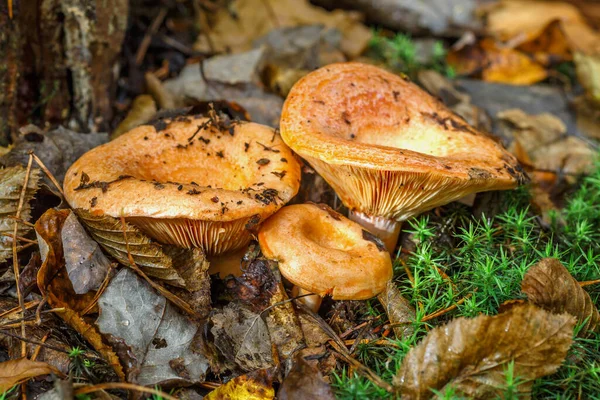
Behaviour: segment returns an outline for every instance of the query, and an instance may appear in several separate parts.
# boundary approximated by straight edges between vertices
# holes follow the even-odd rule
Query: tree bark
[[[5,145],[17,135],[20,126],[32,123],[48,128],[61,124],[82,132],[106,130],[113,113],[112,106],[118,69],[118,58],[127,26],[128,0],[13,0],[13,18],[8,14],[8,0],[0,0],[0,76],[0,144]]]

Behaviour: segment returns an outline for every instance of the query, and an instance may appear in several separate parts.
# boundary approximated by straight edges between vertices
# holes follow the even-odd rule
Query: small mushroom
[[[362,300],[372,298],[384,290],[392,275],[392,265],[390,255],[377,237],[366,231],[358,224],[346,218],[324,205],[301,204],[284,207],[264,223],[259,232],[258,237],[261,250],[266,257],[278,261],[280,273],[297,287],[296,293],[301,294],[312,293],[320,297],[307,298],[308,305],[314,310],[318,309],[321,296],[330,295],[337,300]]]
[[[242,248],[250,241],[250,231],[289,201],[299,190],[300,167],[293,154],[273,129],[260,124],[189,116],[159,121],[153,125],[140,126],[110,142],[86,153],[69,168],[63,185],[66,199],[74,209],[85,209],[94,214],[123,217],[159,242],[188,248],[201,247],[210,255],[216,255]],[[261,165],[255,161],[268,158],[269,163]],[[267,144],[272,151],[267,151],[257,143]],[[286,163],[279,161],[283,156],[287,159]]]
[[[378,235],[391,252],[395,247],[402,221],[420,213],[461,198],[472,193],[514,188],[528,179],[514,157],[488,136],[476,130],[434,98],[404,78],[373,66],[359,63],[339,63],[323,67],[307,75],[294,85],[284,104],[281,120],[281,134],[284,141],[310,164],[334,189],[343,202],[350,210],[350,217]]]

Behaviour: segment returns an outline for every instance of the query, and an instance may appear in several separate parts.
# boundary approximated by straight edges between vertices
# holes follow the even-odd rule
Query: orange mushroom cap
[[[291,148],[305,159],[326,179],[350,210],[399,221],[475,192],[514,188],[528,179],[516,159],[494,140],[476,130],[434,98],[406,79],[371,65],[356,63],[340,63],[326,66],[307,75],[294,85],[283,107],[281,122],[281,137]]]
[[[300,179],[300,165],[291,151],[272,128],[254,123],[234,121],[225,125],[211,118],[179,117],[171,121],[160,121],[156,126],[148,125],[140,126],[110,142],[86,153],[69,168],[64,183],[65,197],[71,207],[85,209],[97,215],[122,216],[159,242],[186,247],[202,247],[210,254],[218,254],[243,247],[250,239],[247,223],[254,227],[289,201],[298,192]]]
[[[301,204],[284,207],[264,223],[259,232],[258,237],[262,252],[268,258],[278,261],[280,273],[298,287],[321,296],[332,295],[333,299],[346,300],[361,300],[371,298],[382,292],[392,277],[392,265],[390,256],[381,241],[358,224],[346,218],[324,205]]]

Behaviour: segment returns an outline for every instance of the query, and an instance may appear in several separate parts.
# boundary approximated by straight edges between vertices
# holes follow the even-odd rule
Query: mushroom
[[[281,120],[281,135],[286,144],[307,161],[334,189],[350,212],[349,217],[380,237],[391,252],[395,248],[402,220],[476,192],[514,188],[528,179],[514,157],[492,139],[473,128],[438,101],[405,78],[370,65],[352,62],[328,65],[309,74],[295,84],[284,104]]]
[[[251,237],[250,231],[290,200],[298,192],[300,179],[300,166],[294,155],[272,128],[254,123],[227,120],[213,115],[209,118],[185,116],[138,127],[110,142],[86,153],[69,168],[64,183],[65,198],[73,209],[85,209],[96,215],[123,217],[159,242],[187,248],[202,247],[208,255],[217,255],[239,249],[248,244]]]
[[[312,293],[320,297],[305,298],[307,304],[314,310],[318,309],[322,295],[330,295],[337,300],[364,300],[376,296],[385,289],[387,282],[392,278],[392,265],[390,255],[380,240],[356,223],[346,218],[325,205],[299,204],[284,207],[266,221],[259,231],[258,238],[261,250],[266,257],[278,261],[280,273],[297,287],[295,292],[300,295]]]

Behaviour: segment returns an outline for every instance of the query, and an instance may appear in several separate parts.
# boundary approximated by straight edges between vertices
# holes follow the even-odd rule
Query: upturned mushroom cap
[[[365,230],[358,224],[346,218],[324,205],[301,204],[284,207],[264,223],[258,234],[261,250],[267,258],[277,260],[281,274],[294,284],[307,291],[323,296],[329,294],[336,300],[360,300],[374,297],[385,289],[387,283],[392,277],[391,257],[379,239]]]
[[[492,139],[476,130],[434,98],[406,79],[371,65],[356,63],[341,63],[326,66],[307,75],[294,85],[284,105],[281,120],[281,133],[284,141],[315,168],[335,190],[347,207],[353,211],[399,221],[475,192],[514,188],[528,179],[514,157]]]
[[[251,238],[247,228],[254,228],[290,200],[298,192],[300,177],[300,166],[294,155],[273,129],[259,124],[235,121],[225,124],[211,118],[179,117],[172,121],[160,121],[156,124],[140,126],[110,142],[86,153],[69,168],[64,183],[65,197],[71,207],[85,209],[97,215],[122,216],[159,242],[186,247],[203,247],[208,254],[219,254],[245,246]]]

